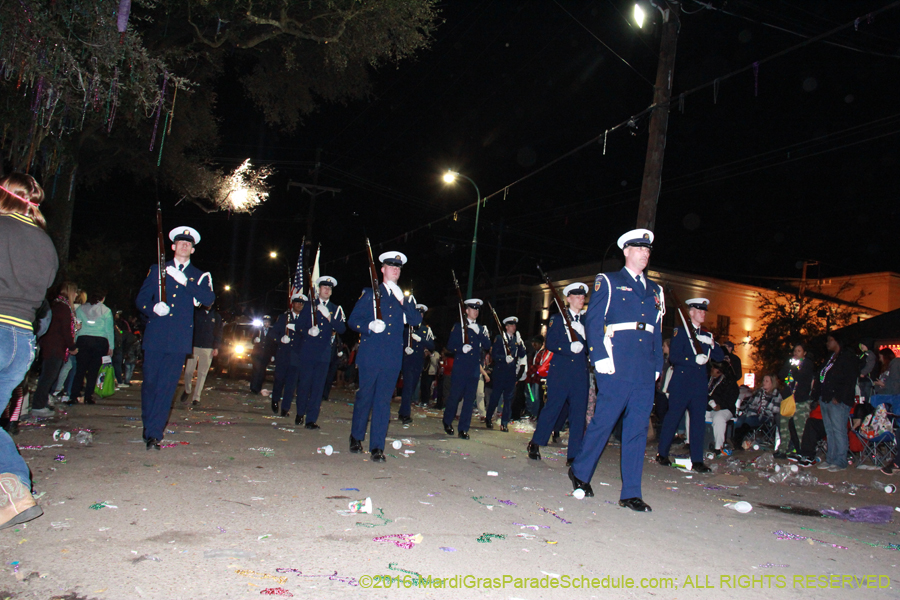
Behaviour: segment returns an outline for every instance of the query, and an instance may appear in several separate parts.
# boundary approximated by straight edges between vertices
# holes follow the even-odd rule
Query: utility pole
[[[291,187],[299,187],[306,193],[310,195],[310,202],[308,214],[307,225],[306,239],[311,241],[315,214],[315,210],[316,198],[323,193],[330,192],[333,194],[340,193],[342,190],[338,188],[327,187],[318,185],[318,180],[321,164],[320,159],[322,151],[320,147],[316,152],[316,161],[313,173],[313,184],[308,184],[289,181],[287,188],[289,192]]]
[[[657,6],[662,14],[663,21],[656,81],[654,88],[653,104],[648,131],[649,137],[640,197],[637,227],[655,230],[656,213],[661,184],[661,176],[666,143],[667,128],[676,53],[677,39],[680,27],[680,3],[673,1],[667,3],[667,8],[663,9]]]

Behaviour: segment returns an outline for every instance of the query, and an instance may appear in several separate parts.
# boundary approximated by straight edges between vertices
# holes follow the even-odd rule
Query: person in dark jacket
[[[847,427],[850,411],[855,401],[855,386],[859,371],[859,357],[849,349],[845,349],[835,334],[831,333],[827,336],[826,347],[832,353],[819,375],[820,387],[820,403],[823,421],[829,443],[826,460],[817,467],[834,472],[848,468],[847,453],[849,444]]]
[[[48,331],[40,340],[42,363],[41,372],[32,402],[31,414],[44,417],[51,416],[56,413],[48,404],[50,390],[69,355],[77,354],[75,343],[75,314],[72,306],[77,292],[77,285],[71,282],[66,282],[61,286],[58,297],[54,300],[51,306],[52,318]]]
[[[212,359],[218,355],[223,336],[223,323],[219,314],[210,307],[203,306],[196,309],[194,314],[193,352],[186,361],[184,376],[184,390],[180,401],[184,404],[190,396],[192,406],[200,405],[200,398],[211,365]],[[196,384],[192,386],[192,381],[195,367],[197,371],[197,379]]]
[[[807,355],[807,346],[803,343],[799,343],[794,346],[791,357],[787,360],[778,375],[787,388],[783,398],[793,395],[796,408],[793,416],[787,419],[779,418],[781,440],[790,440],[790,445],[777,449],[775,454],[775,458],[787,458],[792,461],[799,460],[801,443],[798,431],[803,431],[811,408],[810,403],[811,392],[815,375],[815,368],[812,360]]]
[[[253,394],[260,394],[263,387],[266,375],[266,370],[277,350],[278,346],[278,341],[272,334],[272,319],[270,315],[265,315],[262,320],[262,324],[257,331],[256,335],[253,340],[253,348],[251,354],[253,365],[253,369],[251,378],[250,389]]]

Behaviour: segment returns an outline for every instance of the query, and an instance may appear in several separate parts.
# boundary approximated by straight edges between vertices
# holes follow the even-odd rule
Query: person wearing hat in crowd
[[[590,374],[585,345],[585,329],[582,321],[588,286],[583,283],[573,283],[564,288],[571,324],[576,333],[573,340],[562,315],[556,315],[551,320],[546,339],[546,346],[553,353],[547,378],[547,396],[546,403],[539,415],[537,427],[527,447],[529,459],[541,460],[540,447],[548,444],[552,433],[556,430],[563,408],[567,406],[570,423],[566,466],[572,466],[582,444],[584,434],[590,379]]]
[[[598,392],[595,413],[585,433],[582,446],[568,473],[575,490],[581,490],[585,496],[594,496],[590,481],[609,437],[619,418],[623,417],[621,456],[622,488],[618,505],[640,512],[648,512],[652,509],[642,500],[641,481],[649,418],[653,406],[655,382],[663,365],[661,328],[665,307],[663,290],[644,274],[652,250],[653,233],[645,229],[635,229],[624,234],[617,240],[625,258],[625,266],[619,272],[599,273],[595,279],[591,303],[583,319],[591,365],[595,369]]]
[[[320,428],[317,422],[332,356],[332,347],[334,336],[342,334],[346,331],[345,315],[341,307],[330,301],[337,280],[330,276],[321,276],[316,281],[318,297],[311,302],[298,326],[303,336],[299,357],[302,367],[299,372],[297,404],[296,425],[305,424],[306,429],[314,430]]]
[[[468,330],[468,342],[461,322],[454,324],[447,341],[447,349],[455,353],[451,385],[443,416],[444,431],[451,436],[454,432],[452,424],[455,417],[459,401],[463,401],[458,424],[458,438],[469,439],[468,431],[470,426],[473,407],[481,373],[482,352],[488,350],[491,344],[487,328],[478,324],[477,320],[482,304],[480,299],[472,298],[465,301],[466,310],[465,325]]]
[[[715,342],[712,333],[701,327],[706,319],[709,303],[706,298],[693,298],[686,301],[690,323],[675,327],[670,345],[669,359],[673,367],[673,373],[668,387],[669,405],[663,424],[658,445],[657,463],[671,467],[669,452],[679,423],[683,414],[688,410],[689,420],[688,440],[694,440],[690,447],[692,470],[704,473],[711,469],[703,463],[704,453],[703,445],[707,410],[709,405],[707,364],[710,360],[723,363],[728,368],[722,348]],[[695,347],[686,326],[690,326],[700,346],[700,352]]]
[[[253,340],[253,348],[251,353],[251,357],[253,362],[253,368],[250,385],[250,389],[253,394],[260,394],[264,384],[267,367],[275,353],[279,343],[272,333],[272,317],[266,314],[262,319],[262,324]]]
[[[350,453],[361,453],[371,413],[371,424],[369,446],[373,462],[385,462],[384,446],[390,418],[390,405],[404,355],[404,325],[417,327],[423,319],[413,295],[405,296],[397,283],[403,266],[407,261],[406,255],[393,251],[382,253],[379,257],[383,282],[377,286],[380,297],[380,319],[375,310],[375,290],[365,287],[351,314],[347,324],[361,336],[355,362],[359,369],[359,387],[354,405],[350,443]]]
[[[430,327],[424,323],[424,316],[429,308],[423,304],[417,304],[416,308],[423,317],[422,323],[416,327],[407,325],[405,330],[404,353],[402,363],[403,385],[401,401],[398,417],[404,425],[412,422],[411,409],[414,394],[424,367],[426,350],[433,353],[435,346],[434,336]]]
[[[166,263],[166,302],[161,301],[159,294],[159,269],[157,263],[152,266],[137,296],[136,307],[148,318],[143,339],[144,360],[143,365],[144,380],[141,388],[143,435],[147,450],[160,448],[172,402],[186,356],[192,352],[194,313],[195,305],[213,306],[215,295],[210,282],[200,280],[206,274],[192,263],[191,258],[200,239],[199,233],[191,227],[178,227],[169,232],[174,258]]]
[[[493,387],[486,412],[485,427],[492,430],[493,426],[492,418],[502,396],[503,400],[500,430],[508,433],[508,424],[511,418],[512,405],[515,395],[515,389],[520,369],[519,364],[521,359],[526,357],[526,349],[523,341],[517,330],[518,317],[510,316],[503,320],[505,331],[500,333],[495,339],[491,349],[491,354],[494,366],[492,376]]]
[[[310,323],[308,316],[303,310],[304,305],[308,300],[307,295],[295,289],[291,298],[291,309],[280,315],[272,329],[271,334],[278,342],[278,348],[276,352],[276,363],[273,388],[271,399],[271,407],[273,414],[283,417],[288,416],[298,382],[300,363],[299,357],[301,346],[304,340],[303,328]]]

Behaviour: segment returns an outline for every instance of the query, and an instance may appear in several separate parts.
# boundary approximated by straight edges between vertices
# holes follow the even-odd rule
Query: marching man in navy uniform
[[[195,305],[212,306],[216,299],[209,276],[192,264],[190,258],[200,240],[199,232],[189,227],[177,227],[168,234],[173,243],[174,259],[166,263],[166,281],[167,301],[161,303],[159,293],[159,265],[152,266],[137,296],[136,307],[149,318],[143,338],[144,361],[143,366],[144,379],[141,392],[142,406],[143,438],[148,449],[159,450],[171,408],[172,401],[186,356],[192,353],[194,312]]]
[[[331,360],[333,339],[336,334],[343,334],[346,330],[345,316],[341,307],[330,301],[333,289],[337,284],[337,280],[329,276],[321,276],[316,282],[318,290],[318,299],[311,303],[298,324],[304,339],[299,354],[301,368],[299,374],[297,403],[296,426],[304,423],[304,414],[306,418],[306,429],[319,429],[317,422]]]
[[[348,320],[349,327],[361,335],[356,361],[359,369],[359,388],[354,406],[350,442],[350,453],[361,453],[371,412],[371,426],[369,447],[373,462],[385,462],[384,447],[390,416],[390,404],[401,368],[404,343],[404,325],[417,326],[422,322],[421,313],[417,310],[414,296],[405,297],[397,283],[403,266],[407,261],[406,255],[398,252],[384,252],[379,257],[383,282],[378,286],[381,296],[380,304],[382,319],[376,319],[374,291],[370,288],[364,289]]]
[[[518,317],[510,316],[503,320],[505,331],[496,337],[491,348],[491,354],[494,366],[491,378],[493,386],[486,413],[485,424],[486,428],[493,429],[493,417],[502,396],[504,404],[502,409],[500,430],[508,433],[508,424],[510,420],[512,403],[515,395],[515,388],[517,377],[519,360],[526,356],[526,349],[517,329]]]
[[[540,414],[535,432],[527,448],[529,459],[541,460],[540,447],[547,445],[551,435],[558,427],[557,422],[564,410],[567,405],[570,424],[566,466],[572,465],[582,445],[584,435],[590,378],[588,359],[585,349],[585,329],[582,321],[588,286],[583,283],[573,283],[564,288],[571,323],[577,338],[572,340],[562,315],[556,315],[551,320],[546,339],[546,347],[553,353],[547,378],[547,401]]]
[[[481,299],[473,298],[465,301],[466,311],[466,326],[468,330],[468,344],[461,323],[454,324],[447,343],[447,349],[455,353],[450,389],[443,417],[444,430],[449,436],[454,433],[452,425],[461,398],[463,403],[459,418],[458,438],[469,439],[468,433],[481,370],[482,353],[490,348],[491,342],[487,328],[478,324],[477,320],[482,304]]]
[[[617,242],[625,256],[625,267],[617,272],[601,273],[596,276],[591,302],[584,319],[590,362],[595,370],[598,389],[595,413],[585,433],[583,445],[568,473],[577,495],[579,489],[587,496],[594,496],[590,483],[599,458],[618,419],[624,414],[621,453],[622,488],[618,505],[637,511],[650,512],[651,508],[642,500],[641,480],[650,412],[653,406],[655,382],[663,365],[661,324],[665,309],[663,292],[659,285],[647,279],[644,273],[652,250],[653,233],[645,229],[635,229],[621,236]]]
[[[712,333],[702,328],[706,318],[709,302],[706,298],[694,298],[686,301],[693,331],[702,351],[697,353],[684,323],[675,329],[670,345],[669,359],[674,369],[669,385],[669,409],[664,419],[659,441],[657,460],[661,465],[670,466],[669,452],[677,427],[686,409],[690,418],[689,431],[692,442],[690,447],[692,470],[704,473],[712,470],[703,463],[703,445],[708,399],[708,385],[707,362],[724,360],[724,351],[714,340]]]
[[[291,299],[291,309],[278,317],[271,333],[278,342],[278,349],[276,353],[276,364],[271,404],[273,414],[283,417],[288,416],[298,382],[301,363],[299,357],[304,338],[303,328],[310,323],[308,312],[303,311],[304,304],[308,301],[307,295],[295,290]]]
[[[253,362],[253,368],[250,389],[253,394],[259,394],[262,390],[266,375],[266,370],[277,348],[277,341],[270,334],[272,327],[272,320],[269,315],[265,315],[262,319],[262,324],[258,330],[256,336],[253,340],[253,349],[251,355]]]
[[[434,336],[431,329],[424,321],[417,327],[407,326],[404,353],[402,364],[403,385],[401,403],[398,416],[401,422],[405,425],[412,422],[411,413],[411,408],[413,396],[424,366],[424,354],[426,349],[433,352],[435,348]],[[423,303],[415,305],[423,318],[428,309]]]

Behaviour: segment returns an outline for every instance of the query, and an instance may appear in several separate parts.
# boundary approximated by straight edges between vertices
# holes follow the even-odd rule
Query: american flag
[[[302,242],[294,277],[289,297],[288,305],[291,306],[291,298],[297,293],[303,293],[305,296],[306,285],[304,265],[305,241],[305,236]]]

